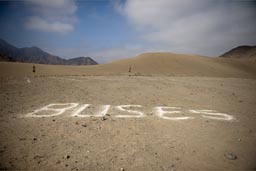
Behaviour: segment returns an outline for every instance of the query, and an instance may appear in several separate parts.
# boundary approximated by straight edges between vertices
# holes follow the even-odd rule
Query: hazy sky
[[[86,0],[73,1],[65,0],[36,0],[32,1],[0,1],[0,38],[4,39],[10,43],[18,47],[22,47],[37,46],[50,53],[65,58],[69,58],[81,56],[90,56],[98,62],[102,63],[121,58],[131,57],[139,53],[157,51],[167,51],[177,53],[194,54],[198,54],[210,56],[217,56],[228,50],[237,46],[246,44],[251,45],[256,45],[256,1],[252,0],[122,0],[124,1]]]

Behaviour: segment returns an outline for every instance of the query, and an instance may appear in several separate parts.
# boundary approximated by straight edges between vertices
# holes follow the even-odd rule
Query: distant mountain
[[[11,62],[15,62],[15,60],[11,57],[1,54],[0,55],[0,61],[6,61]]]
[[[229,51],[220,56],[220,57],[233,58],[256,58],[256,46],[249,46],[245,45],[243,46],[239,46],[233,49],[232,49]]]
[[[68,60],[67,59],[65,63],[68,65],[95,65],[98,63],[91,58],[89,57],[76,57],[78,58],[73,58]]]
[[[0,54],[3,56],[9,57],[12,56],[16,56],[18,53],[17,48],[11,45],[5,41],[1,39],[0,40]]]
[[[50,54],[44,51],[37,47],[32,47],[18,48],[9,44],[9,43],[4,40],[0,39],[0,60],[3,61],[14,61],[21,62],[34,63],[45,64],[66,65],[95,65],[98,63],[89,57],[81,57],[67,60]]]

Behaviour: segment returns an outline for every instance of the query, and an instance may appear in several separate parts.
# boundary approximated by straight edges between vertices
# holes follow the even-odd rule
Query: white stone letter
[[[203,117],[216,120],[220,120],[229,121],[234,120],[234,117],[230,115],[216,112],[217,111],[211,110],[188,110],[192,113],[199,114],[203,114],[202,117]]]
[[[110,107],[110,105],[102,105],[101,110],[97,113],[99,114],[91,115],[85,114],[81,114],[82,111],[86,109],[86,108],[90,106],[90,104],[84,104],[84,105],[74,112],[73,113],[71,116],[76,117],[92,117],[90,116],[98,117],[102,117],[106,115]]]
[[[157,115],[161,118],[165,119],[172,120],[176,121],[181,120],[193,119],[193,117],[169,117],[164,115],[167,114],[178,114],[182,112],[178,110],[182,109],[179,107],[171,107],[161,106],[159,107],[155,107],[155,111],[156,115]],[[170,109],[173,111],[164,111],[164,109]]]
[[[137,114],[135,115],[118,115],[114,117],[123,118],[134,117],[138,118],[139,117],[143,117],[144,113],[143,113],[139,111],[125,109],[125,108],[130,107],[143,107],[140,105],[120,105],[115,107],[121,111],[128,112],[128,113]]]
[[[36,110],[32,112],[25,115],[25,117],[50,117],[57,116],[62,114],[67,110],[75,107],[78,106],[78,103],[53,103],[55,104],[50,104],[46,106]],[[56,113],[50,114],[37,114],[39,115],[35,114],[38,113],[42,111],[53,111]],[[50,108],[56,106],[67,106],[68,104],[68,107],[59,108],[53,109],[55,108]]]

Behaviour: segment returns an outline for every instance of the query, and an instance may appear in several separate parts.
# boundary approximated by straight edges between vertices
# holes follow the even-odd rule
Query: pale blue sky
[[[221,0],[195,0],[191,1],[187,0],[128,0],[124,1],[86,0],[73,1],[65,0],[37,0],[35,1],[0,1],[0,38],[1,38],[18,47],[24,47],[37,46],[50,53],[65,58],[71,58],[81,56],[90,56],[100,63],[103,63],[122,58],[131,57],[140,53],[156,51],[167,51],[177,53],[194,54],[198,54],[210,56],[217,56],[233,47],[244,44],[256,45],[256,26],[255,22],[256,14],[256,8],[255,1]]]

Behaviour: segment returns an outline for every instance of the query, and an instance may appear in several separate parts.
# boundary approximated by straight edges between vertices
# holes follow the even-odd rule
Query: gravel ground
[[[60,76],[58,77],[26,77],[22,78],[6,77],[1,77],[0,140],[0,169],[16,170],[20,169],[29,170],[149,170],[237,170],[256,170],[256,79],[196,77],[135,76]],[[98,112],[102,105],[111,105],[105,118],[99,117],[71,117],[72,112],[77,108],[69,109],[59,116],[39,118],[23,116],[52,103],[78,103],[80,108],[84,104],[91,104],[90,108],[86,109],[87,114],[94,114]],[[181,113],[167,117],[194,117],[194,119],[176,121],[161,118],[155,114],[154,109],[158,106],[180,107]],[[227,121],[206,118],[201,114],[193,114],[189,110],[212,110],[232,116],[236,119]],[[137,110],[144,112],[144,117],[117,118],[116,115],[125,115],[129,113],[115,109],[119,105],[141,105]],[[44,114],[50,114],[50,111],[44,111]]]

